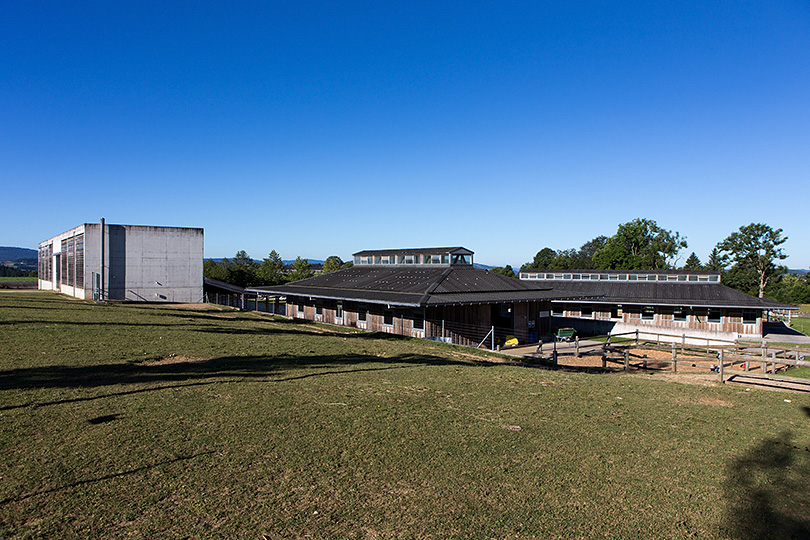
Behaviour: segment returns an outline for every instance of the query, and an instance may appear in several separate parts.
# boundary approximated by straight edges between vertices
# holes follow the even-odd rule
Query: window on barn
[[[303,303],[298,302],[296,306],[297,312],[299,315],[303,315],[304,313],[304,307]]]
[[[673,311],[673,321],[684,322],[687,320],[687,312],[686,308],[675,308]]]
[[[323,315],[323,306],[319,305],[316,305],[315,310],[316,315]]]
[[[754,311],[743,311],[742,320],[743,324],[756,324],[757,317],[757,313]]]
[[[339,300],[336,305],[335,316],[336,318],[341,319],[343,318],[343,303]]]
[[[384,310],[383,315],[383,325],[386,326],[392,327],[394,324],[394,315],[392,310]]]
[[[582,305],[581,307],[580,314],[581,312],[581,317],[585,317],[589,318],[593,317],[593,307],[589,305]]]
[[[708,316],[707,318],[708,322],[713,323],[720,323],[721,321],[721,310],[717,309],[709,309],[708,312]]]
[[[654,307],[650,306],[646,306],[642,309],[641,318],[643,320],[652,320],[654,319],[655,311]]]
[[[613,306],[610,310],[610,318],[613,319],[617,319],[621,318],[621,311],[619,307],[617,306]]]
[[[365,307],[362,307],[358,308],[358,321],[361,322],[366,322],[367,320],[367,310]]]
[[[84,234],[80,234],[75,237],[75,263],[76,273],[75,277],[76,287],[85,288],[84,281]]]

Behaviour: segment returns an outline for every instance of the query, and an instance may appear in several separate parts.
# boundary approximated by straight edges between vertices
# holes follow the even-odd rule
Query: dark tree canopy
[[[258,270],[258,278],[263,285],[274,285],[286,282],[286,271],[285,266],[279,254],[273,249],[268,255],[268,257],[264,258]]]
[[[655,221],[642,218],[638,218],[630,222],[619,225],[617,233],[608,239],[602,247],[597,250],[593,257],[597,267],[601,269],[644,270],[654,270],[670,268],[680,250],[687,247],[686,240],[680,237],[679,233],[666,230],[658,226]]]
[[[684,266],[681,268],[684,270],[702,270],[703,266],[700,260],[696,254],[693,251],[686,260]]]
[[[786,268],[775,263],[787,258],[780,247],[788,238],[782,236],[782,229],[774,229],[763,223],[751,223],[740,228],[717,245],[718,249],[727,255],[733,266],[729,273],[735,282],[745,284],[746,288],[750,287],[749,283],[754,282],[758,291],[758,296],[763,298],[767,285],[771,279],[785,273]]]
[[[328,273],[333,272],[343,267],[345,263],[340,257],[334,255],[330,256],[324,261],[322,273]]]
[[[257,275],[260,264],[256,262],[243,250],[240,250],[230,262],[225,265],[228,273],[228,282],[241,287],[257,284],[258,279]],[[223,259],[224,263],[228,259]]]
[[[556,257],[556,251],[548,247],[539,250],[531,262],[524,265],[526,268],[539,269],[546,269],[550,268]]]
[[[723,255],[716,245],[710,253],[704,268],[708,270],[719,271],[724,271],[728,264],[728,260],[727,256]]]
[[[504,267],[495,267],[489,270],[490,272],[502,275],[509,277],[515,278],[517,277],[511,265],[507,265]]]
[[[313,273],[311,266],[307,259],[298,256],[291,266],[288,275],[288,279],[291,281],[296,281],[312,277]]]

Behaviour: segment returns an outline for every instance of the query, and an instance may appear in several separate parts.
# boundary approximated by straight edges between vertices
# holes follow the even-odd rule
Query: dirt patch
[[[157,366],[190,363],[192,364],[208,362],[211,358],[193,358],[180,355],[169,355],[169,356],[157,359],[146,360],[142,362],[138,362],[137,365],[142,366]]]

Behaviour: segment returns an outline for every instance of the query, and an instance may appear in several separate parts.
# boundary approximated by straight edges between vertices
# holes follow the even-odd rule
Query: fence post
[[[635,344],[638,345],[639,343],[639,331],[637,328],[635,331]]]
[[[607,362],[605,353],[603,352],[601,357],[602,361],[602,367],[604,370],[607,366]]]
[[[629,351],[625,348],[624,355],[624,371],[628,371],[629,367]]]
[[[443,318],[442,323],[442,338],[444,341],[445,335],[445,321]]]
[[[682,341],[681,354],[684,354],[685,352],[685,345],[686,337],[684,332],[682,335]]]
[[[772,358],[771,373],[774,374],[776,373],[775,365],[776,363],[776,351],[772,352]]]
[[[762,371],[763,375],[767,373],[767,347],[766,349],[765,344],[763,341],[762,354]]]
[[[671,355],[672,373],[677,372],[677,349],[675,344],[673,341],[671,349]]]
[[[721,348],[719,352],[719,369],[720,383],[724,385],[724,349]]]
[[[495,351],[495,328],[493,325],[491,328],[491,350]]]
[[[575,336],[575,353],[576,357],[579,357],[580,355],[580,349],[579,340],[578,336]]]

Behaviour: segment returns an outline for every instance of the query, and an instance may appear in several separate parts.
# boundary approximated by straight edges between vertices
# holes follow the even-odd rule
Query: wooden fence
[[[600,355],[604,369],[615,363],[622,369],[661,370],[661,365],[668,366],[668,371],[678,372],[679,367],[703,369],[717,373],[719,381],[723,383],[736,375],[786,381],[807,385],[810,392],[810,380],[786,376],[784,372],[793,367],[810,367],[810,349],[798,347],[780,346],[771,346],[766,342],[745,342],[714,339],[704,347],[672,342],[668,340],[661,340],[662,337],[679,337],[671,334],[660,334],[655,341],[642,339],[638,331],[589,338],[590,345],[583,345],[577,337],[572,345],[561,350],[554,344],[552,354],[552,363],[557,364],[563,356]],[[631,351],[640,349],[667,353],[667,358],[647,358],[647,354],[635,354]],[[593,341],[604,341],[594,346]]]

